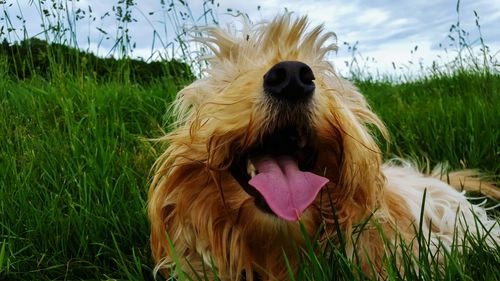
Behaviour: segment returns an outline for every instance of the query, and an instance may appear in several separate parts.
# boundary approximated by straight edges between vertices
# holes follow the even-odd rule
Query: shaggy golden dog
[[[384,125],[370,109],[365,99],[352,84],[337,75],[325,55],[337,47],[329,43],[335,34],[323,32],[322,26],[309,29],[306,18],[296,18],[287,14],[279,16],[270,23],[251,26],[247,25],[239,32],[215,28],[206,30],[207,36],[198,39],[213,51],[205,78],[196,81],[181,91],[174,105],[179,116],[175,129],[162,138],[169,146],[156,163],[154,179],[150,188],[148,212],[151,222],[151,247],[158,269],[172,275],[176,255],[181,269],[189,274],[211,274],[211,264],[215,265],[221,280],[275,280],[288,279],[284,256],[288,257],[291,268],[297,267],[293,248],[304,244],[304,236],[300,228],[301,224],[310,236],[319,234],[320,243],[336,235],[337,222],[346,241],[347,256],[351,257],[356,250],[361,254],[358,263],[368,272],[370,262],[381,275],[385,251],[381,230],[393,245],[399,238],[410,243],[419,228],[430,234],[431,244],[450,246],[455,235],[462,237],[468,226],[470,233],[483,233],[474,222],[474,216],[480,219],[495,240],[499,238],[500,229],[482,207],[472,205],[458,188],[480,189],[496,197],[500,195],[495,186],[481,183],[469,170],[451,173],[441,182],[439,168],[434,174],[424,175],[407,163],[382,163],[381,152],[369,130],[376,129],[385,134]],[[426,197],[422,221],[420,215],[425,189]],[[357,224],[366,223],[361,231],[353,231]]]

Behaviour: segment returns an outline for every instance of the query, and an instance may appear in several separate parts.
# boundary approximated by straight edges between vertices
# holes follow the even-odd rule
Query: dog
[[[489,218],[484,208],[471,204],[460,189],[479,190],[493,197],[500,197],[497,186],[482,182],[474,171],[466,170],[445,174],[438,168],[432,173],[423,174],[406,161],[382,163],[382,154],[374,136],[376,130],[387,136],[385,126],[370,108],[366,100],[350,82],[338,76],[326,57],[329,52],[337,50],[334,33],[325,32],[323,26],[309,28],[308,18],[284,14],[267,23],[254,25],[246,24],[239,32],[217,28],[205,28],[206,36],[197,39],[213,52],[205,77],[194,82],[179,92],[174,107],[178,117],[173,130],[160,139],[167,147],[154,166],[154,175],[148,196],[148,213],[151,224],[151,247],[157,270],[174,277],[181,271],[192,276],[207,276],[214,279],[211,268],[216,267],[219,280],[289,280],[286,263],[293,269],[298,266],[293,250],[305,244],[303,230],[311,237],[318,237],[320,243],[340,231],[346,239],[345,245],[347,257],[352,258],[355,252],[364,253],[356,260],[367,273],[372,266],[382,276],[385,244],[380,232],[394,244],[401,240],[409,243],[414,238],[418,229],[430,234],[431,244],[451,247],[455,236],[462,237],[468,228],[470,233],[483,233],[473,221],[478,218],[496,241],[500,236],[500,229],[495,219]],[[361,223],[365,224],[362,231],[353,231]]]

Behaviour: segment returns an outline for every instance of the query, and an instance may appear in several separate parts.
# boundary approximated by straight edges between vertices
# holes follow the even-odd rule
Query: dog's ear
[[[187,86],[183,89],[177,94],[177,98],[179,109],[182,111],[187,109],[191,107],[196,107],[203,103],[206,97],[207,93],[206,88],[208,83],[208,79],[200,79]]]
[[[172,104],[170,110],[173,115],[177,116],[177,123],[182,123],[189,117],[190,113],[196,110],[206,99],[209,92],[211,92],[208,79],[200,79],[187,86],[183,89],[177,93],[176,100]]]

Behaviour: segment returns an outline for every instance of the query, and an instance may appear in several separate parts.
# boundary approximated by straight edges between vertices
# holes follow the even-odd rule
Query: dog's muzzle
[[[314,145],[314,135],[310,122],[312,96],[315,90],[314,77],[313,72],[309,66],[299,61],[283,61],[270,68],[263,78],[263,86],[268,108],[274,115],[267,119],[266,130],[260,138],[246,150],[235,156],[230,168],[231,173],[245,191],[254,198],[255,205],[264,212],[273,214],[282,219],[289,221],[296,221],[314,201],[321,189],[330,180],[313,172],[319,172],[315,169],[318,152]]]
[[[274,98],[288,102],[296,102],[309,100],[314,92],[315,88],[313,81],[315,78],[312,70],[307,64],[297,61],[282,61],[272,67],[263,77],[263,85],[265,93]]]

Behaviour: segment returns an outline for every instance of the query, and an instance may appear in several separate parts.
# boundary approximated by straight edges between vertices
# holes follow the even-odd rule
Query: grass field
[[[84,75],[71,75],[55,71],[49,80],[35,76],[24,81],[8,75],[4,58],[0,58],[0,280],[153,280],[149,243],[149,227],[146,211],[146,196],[152,163],[161,151],[147,139],[162,136],[171,121],[166,109],[181,86],[167,78],[143,85],[117,79],[100,83]],[[500,75],[497,69],[482,70],[472,68],[432,74],[415,81],[394,83],[381,80],[359,79],[356,83],[388,127],[391,138],[389,143],[381,142],[386,158],[399,157],[410,158],[426,166],[446,162],[453,168],[477,168],[492,176],[500,175]],[[404,276],[390,261],[387,266],[389,280],[500,280],[500,246],[492,249],[485,246],[483,240],[468,237],[471,246],[446,252],[443,267],[435,261],[408,256]],[[315,243],[311,240],[296,280],[345,280],[364,279],[356,266],[345,258],[341,247],[332,247],[318,253]],[[425,243],[422,233],[417,242]],[[492,215],[498,216],[498,210],[492,210]],[[417,270],[409,266],[417,263]]]
[[[110,82],[101,84],[69,77],[50,81],[35,78],[24,82],[0,74],[0,171],[0,244],[0,276],[9,280],[59,280],[126,279],[131,280],[152,279],[152,267],[148,245],[148,222],[145,211],[149,174],[153,160],[159,153],[146,138],[159,136],[167,126],[169,117],[164,114],[177,89],[167,81],[160,81],[147,86]],[[385,149],[387,157],[397,156],[410,157],[433,164],[446,161],[455,168],[464,164],[498,175],[500,170],[499,161],[500,75],[465,72],[448,77],[432,77],[424,80],[396,85],[384,82],[358,82],[360,88],[366,94],[374,109],[385,120],[393,140]],[[468,256],[454,260],[461,271],[455,278],[462,280],[491,280],[489,273],[499,274],[500,252],[490,253],[488,260],[471,252],[472,258]],[[488,249],[474,249],[481,253]]]

